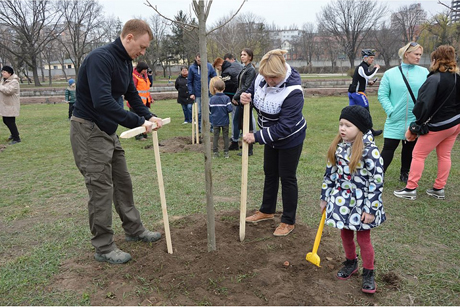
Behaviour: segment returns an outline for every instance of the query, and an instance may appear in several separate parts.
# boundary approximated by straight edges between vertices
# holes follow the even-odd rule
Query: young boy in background
[[[213,77],[210,82],[210,91],[213,96],[211,97],[209,102],[210,108],[210,121],[213,127],[213,131],[214,135],[213,140],[213,147],[214,157],[219,157],[218,143],[221,129],[222,133],[224,142],[224,157],[229,159],[229,115],[232,111],[232,107],[231,102],[229,97],[222,92],[225,90],[225,83],[218,77]]]

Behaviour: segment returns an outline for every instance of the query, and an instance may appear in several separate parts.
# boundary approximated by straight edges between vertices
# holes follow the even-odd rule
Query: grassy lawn
[[[47,284],[59,270],[61,263],[91,250],[86,208],[87,194],[83,179],[75,166],[70,146],[66,104],[35,104],[22,106],[17,122],[23,143],[6,147],[0,154],[0,305],[90,305],[88,297],[74,292],[54,293],[47,290]],[[384,203],[388,218],[387,222],[373,232],[373,241],[376,254],[376,265],[379,276],[390,271],[398,272],[402,280],[399,290],[390,292],[384,301],[384,305],[396,305],[402,301],[417,305],[460,305],[460,234],[457,216],[460,212],[460,190],[457,185],[460,180],[459,145],[457,141],[452,152],[452,169],[446,189],[446,200],[440,201],[424,196],[425,189],[430,188],[436,176],[436,158],[433,152],[429,157],[420,183],[419,198],[413,202],[396,198],[392,194],[395,189],[403,187],[399,181],[400,148],[385,176]],[[327,149],[337,131],[339,111],[349,103],[346,97],[306,98],[304,112],[308,125],[307,134],[298,172],[299,194],[298,222],[317,226],[319,196]],[[169,217],[182,216],[206,212],[203,153],[187,150],[162,153],[161,158]],[[144,149],[148,142],[137,142],[133,139],[122,140],[135,191],[134,195],[143,220],[150,224],[162,220],[153,151]],[[229,159],[213,159],[213,180],[215,208],[219,211],[239,209],[240,178],[240,158],[232,151]],[[174,100],[156,101],[153,109],[160,117],[171,117],[171,123],[159,131],[160,144],[176,137],[190,137],[190,125],[183,125],[182,108]],[[248,181],[252,184],[248,197],[247,210],[258,209],[263,183],[262,146],[255,146],[255,154],[250,160]],[[375,129],[383,129],[385,114],[375,96],[370,96]],[[0,125],[0,148],[7,143],[9,132],[5,125]],[[115,232],[121,233],[119,220],[113,224]],[[377,145],[382,148],[383,138],[378,136]],[[119,133],[127,129],[120,126]]]

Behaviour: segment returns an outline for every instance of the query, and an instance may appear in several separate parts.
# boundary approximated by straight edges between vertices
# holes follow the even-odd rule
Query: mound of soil
[[[154,244],[125,242],[123,234],[115,234],[115,240],[119,248],[130,253],[134,259],[123,265],[112,265],[95,261],[92,249],[78,258],[69,260],[62,264],[61,271],[54,279],[50,286],[50,290],[57,291],[71,290],[88,297],[92,305],[357,305],[379,305],[379,297],[386,295],[385,284],[381,282],[377,291],[373,296],[361,293],[361,277],[356,274],[347,281],[338,280],[335,275],[345,257],[340,247],[341,241],[337,230],[325,227],[318,253],[321,259],[321,269],[305,260],[306,253],[311,252],[318,225],[310,226],[297,224],[295,230],[287,237],[274,237],[272,233],[279,222],[279,212],[273,221],[266,221],[255,224],[246,224],[246,233],[244,242],[239,242],[239,212],[221,212],[216,215],[215,223],[217,251],[208,252],[206,215],[196,215],[177,218],[171,218],[170,226],[173,250],[173,254],[168,254],[164,237]],[[391,281],[398,279],[396,275],[387,277]]]

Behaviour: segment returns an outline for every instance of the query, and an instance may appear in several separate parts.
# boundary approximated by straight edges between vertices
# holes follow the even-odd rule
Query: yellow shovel
[[[326,211],[324,208],[322,215],[321,221],[315,238],[313,249],[314,250],[306,255],[306,260],[310,262],[319,267],[320,267],[320,258],[317,253],[317,252],[320,242],[323,230],[325,220],[326,216]]]

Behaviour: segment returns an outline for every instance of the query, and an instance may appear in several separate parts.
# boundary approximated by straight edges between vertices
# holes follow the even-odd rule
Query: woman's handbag
[[[427,134],[429,131],[429,129],[427,125],[426,125],[428,121],[420,125],[416,124],[416,122],[414,122],[410,123],[409,129],[412,134],[423,135]]]

